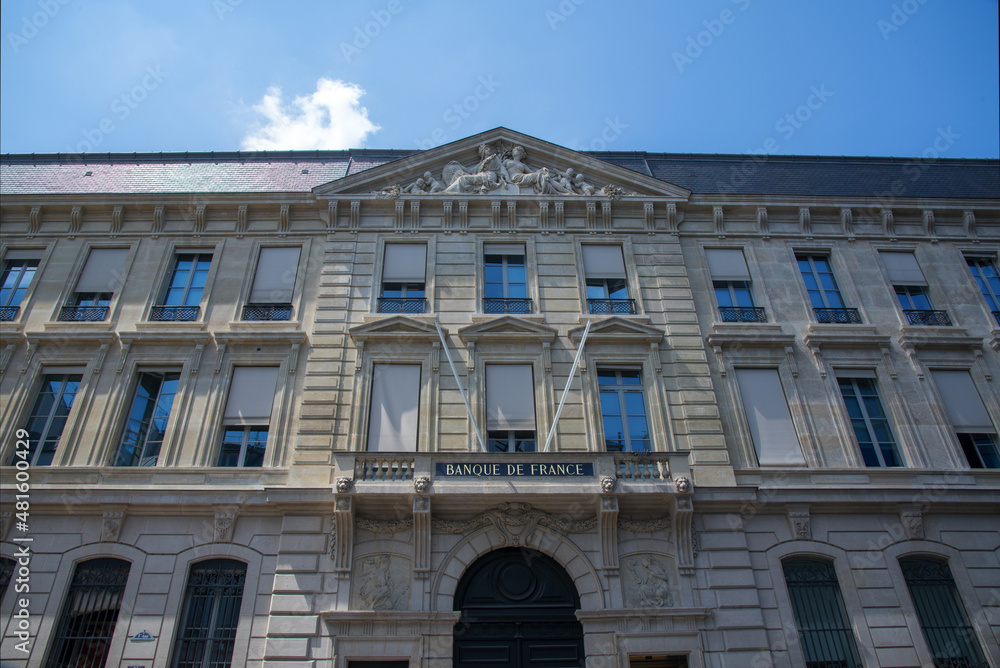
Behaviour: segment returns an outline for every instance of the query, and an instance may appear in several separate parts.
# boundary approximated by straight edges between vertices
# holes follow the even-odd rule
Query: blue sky
[[[1000,156],[1000,110],[997,0],[845,0],[825,2],[742,0],[615,2],[608,0],[512,0],[492,3],[427,0],[324,2],[253,0],[175,0],[171,3],[116,0],[4,0],[0,14],[0,152],[106,152],[265,149],[428,148],[502,125],[574,149],[669,152],[929,156],[991,158]]]

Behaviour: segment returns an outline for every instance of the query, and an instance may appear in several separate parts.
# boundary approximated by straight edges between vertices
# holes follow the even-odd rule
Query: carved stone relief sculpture
[[[410,562],[402,557],[386,554],[377,554],[355,560],[352,581],[351,609],[360,610],[405,610],[409,609],[410,585]]]
[[[624,599],[626,607],[635,608],[661,608],[673,606],[673,589],[670,583],[669,572],[669,565],[665,560],[649,554],[639,554],[624,560],[626,575],[622,578]]]

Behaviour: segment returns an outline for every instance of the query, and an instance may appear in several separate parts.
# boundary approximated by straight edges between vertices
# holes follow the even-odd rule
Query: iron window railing
[[[783,571],[807,668],[862,668],[852,629],[847,617],[834,567],[830,563],[809,559],[795,559],[783,561]]]
[[[488,297],[483,299],[483,312],[493,314],[501,313],[518,314],[528,314],[532,312],[532,300],[529,298],[492,298]]]
[[[723,322],[736,322],[761,323],[766,322],[765,308],[759,307],[736,307],[729,306],[725,307],[719,307],[721,316]]]
[[[20,306],[7,306],[5,307],[0,307],[0,321],[8,322],[16,320],[20,310]]]
[[[814,312],[819,323],[836,324],[862,324],[858,309],[854,308],[814,308]]]
[[[636,304],[634,299],[587,299],[590,314],[623,314],[632,315],[636,314]]]
[[[57,632],[48,666],[59,668],[75,666],[103,666],[108,656],[112,639],[118,619],[121,601],[131,566],[127,561],[111,558],[97,558],[76,565],[69,591],[64,603]]]
[[[377,308],[379,313],[426,313],[427,298],[394,298],[380,297],[377,301]]]
[[[939,326],[951,326],[952,324],[947,312],[943,310],[920,310],[908,309],[903,312],[909,324],[914,325]]]
[[[292,303],[248,303],[243,306],[242,320],[249,321],[287,321],[291,319]]]
[[[150,321],[196,321],[200,308],[199,306],[153,306],[150,313]]]
[[[214,559],[192,565],[185,594],[185,603],[181,621],[183,625],[177,636],[175,647],[175,668],[227,668],[231,665],[247,570],[246,564],[226,559]]]
[[[108,306],[79,306],[67,305],[62,307],[58,319],[59,321],[82,322],[97,322],[102,321],[106,318],[109,308]]]

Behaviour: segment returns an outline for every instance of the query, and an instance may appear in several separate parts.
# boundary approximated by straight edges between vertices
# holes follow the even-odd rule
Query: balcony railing
[[[248,303],[243,306],[242,320],[249,321],[287,321],[291,319],[292,306],[291,303]]]
[[[765,309],[760,307],[720,307],[720,311],[723,322],[735,322],[762,323],[766,321]]]
[[[149,319],[152,321],[196,321],[200,308],[199,306],[153,306],[150,313]]]
[[[7,322],[15,320],[18,316],[20,308],[19,306],[8,306],[6,307],[0,307],[0,321],[4,321]]]
[[[527,298],[483,298],[483,312],[490,314],[530,314],[532,311],[532,300]]]
[[[102,321],[106,318],[109,308],[108,306],[76,306],[68,305],[61,308],[58,319],[59,321],[80,322],[95,322]]]
[[[619,314],[632,315],[636,314],[636,304],[634,299],[587,299],[590,314]]]
[[[951,326],[952,323],[946,311],[940,310],[904,310],[903,312],[906,317],[909,324],[914,325],[939,326]]]
[[[388,298],[380,297],[377,301],[377,309],[379,313],[426,313],[427,298]]]
[[[819,323],[834,324],[861,324],[861,319],[857,308],[814,308],[814,312]]]

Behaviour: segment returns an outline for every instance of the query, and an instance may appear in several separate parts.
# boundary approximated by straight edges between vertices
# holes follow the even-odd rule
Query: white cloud
[[[368,135],[381,129],[369,120],[367,109],[360,105],[360,99],[366,92],[357,85],[339,80],[319,78],[315,92],[310,95],[297,97],[289,104],[283,104],[281,88],[270,87],[261,102],[253,106],[253,110],[264,117],[265,121],[248,131],[242,142],[243,150],[331,150],[361,147]]]

